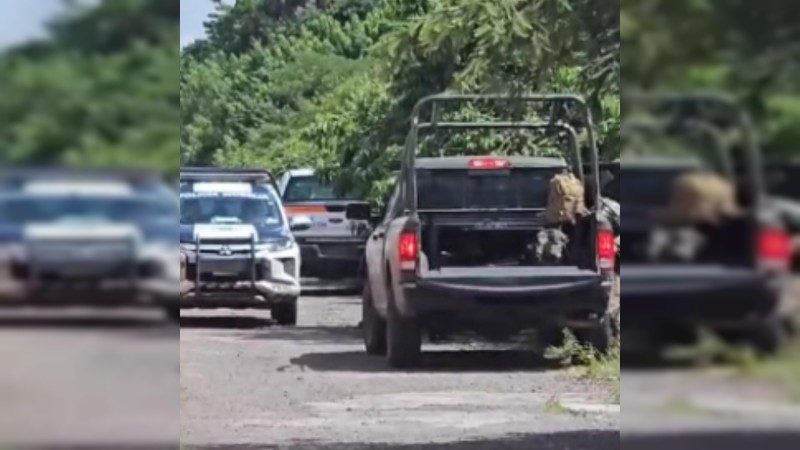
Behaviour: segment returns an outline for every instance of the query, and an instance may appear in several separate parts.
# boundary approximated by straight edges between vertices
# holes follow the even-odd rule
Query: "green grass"
[[[782,354],[774,358],[762,361],[753,368],[748,371],[748,375],[774,382],[783,387],[794,402],[800,403],[800,341],[790,344]]]
[[[545,413],[553,415],[561,415],[570,414],[570,411],[560,403],[556,397],[549,399],[545,404]]]
[[[558,360],[563,365],[577,368],[581,378],[601,383],[610,389],[610,401],[619,406],[621,397],[620,388],[621,373],[620,368],[621,357],[619,343],[615,345],[608,354],[602,355],[590,347],[581,344],[572,333],[565,331],[565,340],[562,346],[548,348],[545,355],[548,359]]]
[[[690,347],[672,349],[666,354],[667,359],[676,360],[689,360],[694,366],[704,368],[730,368],[734,370],[736,375],[745,378],[769,383],[778,387],[789,395],[793,401],[800,402],[800,340],[790,342],[780,354],[767,358],[760,358],[753,349],[746,346],[734,346],[727,344],[712,334],[704,334],[701,338],[699,343]]]

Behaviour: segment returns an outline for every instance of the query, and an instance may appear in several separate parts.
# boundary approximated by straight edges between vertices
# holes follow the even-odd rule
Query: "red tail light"
[[[762,230],[759,235],[757,246],[758,257],[760,264],[771,267],[786,269],[790,266],[792,257],[792,241],[789,234],[781,230],[768,228]]]
[[[492,158],[478,158],[474,159],[471,159],[468,164],[469,169],[476,170],[490,170],[505,169],[510,168],[511,164],[509,160],[504,159]]]
[[[400,235],[399,244],[399,254],[401,269],[404,270],[412,270],[416,268],[416,265],[419,254],[419,243],[417,234],[413,232],[405,232]]]
[[[609,230],[601,230],[598,235],[597,242],[597,253],[600,264],[600,268],[606,270],[614,270],[616,261],[616,239],[614,233]]]

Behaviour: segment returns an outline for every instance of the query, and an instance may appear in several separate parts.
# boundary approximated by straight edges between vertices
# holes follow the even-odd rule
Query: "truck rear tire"
[[[773,356],[781,351],[789,337],[786,323],[782,318],[776,317],[769,317],[762,320],[750,334],[750,340],[753,346],[758,353],[763,356]]]
[[[393,299],[390,298],[387,325],[387,353],[389,365],[393,368],[400,369],[406,369],[415,368],[419,366],[421,362],[422,352],[422,331],[418,319],[414,318],[405,318],[401,317],[395,306]]]
[[[170,322],[176,323],[180,323],[181,315],[181,310],[179,306],[170,306],[165,308],[165,312],[167,317]]]
[[[387,325],[385,320],[379,315],[374,306],[372,294],[369,282],[365,282],[362,292],[362,327],[363,339],[366,351],[368,355],[379,356],[385,356],[387,353]]]
[[[294,326],[297,324],[298,308],[298,304],[297,299],[292,299],[294,300],[277,303],[271,307],[271,313],[272,317],[280,326]]]
[[[576,336],[582,344],[586,345],[597,351],[601,355],[606,355],[610,352],[613,345],[618,336],[618,332],[615,328],[615,321],[612,314],[607,314],[593,326],[577,331]]]

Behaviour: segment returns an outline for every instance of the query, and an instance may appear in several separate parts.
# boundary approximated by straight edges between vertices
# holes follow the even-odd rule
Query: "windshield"
[[[279,205],[271,196],[219,196],[213,195],[201,196],[182,196],[180,203],[181,209],[181,225],[210,224],[240,224],[281,226],[283,221]]]
[[[178,213],[176,203],[166,198],[148,197],[102,197],[80,196],[71,197],[63,196],[14,196],[16,197],[0,198],[0,222],[16,224],[39,223],[86,222],[137,223],[167,222],[176,220]]]
[[[417,170],[418,209],[495,209],[499,208],[512,209],[524,208],[541,209],[546,207],[550,181],[556,175],[563,172],[563,168],[537,168],[493,171],[443,170]]]
[[[284,193],[284,201],[289,202],[326,201],[331,201],[342,200],[341,196],[337,195],[333,187],[327,184],[323,183],[315,177],[297,177],[290,180]]]

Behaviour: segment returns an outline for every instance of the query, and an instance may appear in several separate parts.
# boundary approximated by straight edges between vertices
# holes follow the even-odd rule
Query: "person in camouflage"
[[[683,262],[693,261],[706,242],[705,236],[696,227],[700,225],[716,225],[731,217],[737,216],[741,211],[737,202],[735,186],[728,180],[712,172],[699,171],[681,175],[676,179],[671,187],[670,195],[663,226],[655,228],[651,234],[648,255],[651,260]]]
[[[536,260],[539,264],[558,264],[565,258],[570,237],[563,230],[564,225],[573,225],[582,217],[586,216],[589,212],[585,205],[585,189],[580,179],[571,173],[566,172],[557,175],[550,181],[547,206],[545,213],[545,228],[539,232],[533,249]]]

